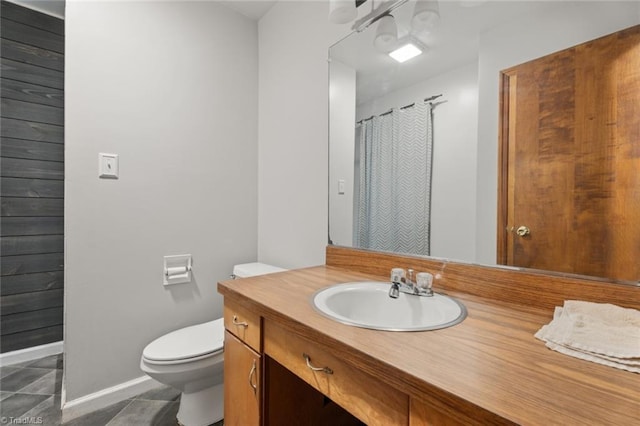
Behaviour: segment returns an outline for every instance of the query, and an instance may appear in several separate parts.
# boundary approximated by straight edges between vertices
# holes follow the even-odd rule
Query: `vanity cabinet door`
[[[225,330],[225,344],[224,349],[225,353],[224,368],[224,426],[256,426],[260,424],[261,370],[261,357],[229,332]]]

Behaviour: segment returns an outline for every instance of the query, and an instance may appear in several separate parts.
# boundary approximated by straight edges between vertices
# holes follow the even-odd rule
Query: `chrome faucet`
[[[404,279],[405,272],[403,268],[393,268],[391,271],[391,286],[389,292],[389,297],[394,298],[398,298],[400,294],[400,286],[402,286],[405,284],[401,281]]]
[[[393,268],[391,272],[391,286],[389,292],[389,297],[394,298],[398,298],[401,292],[408,294],[420,296],[425,296],[429,297],[434,295],[432,288],[433,275],[429,273],[423,272],[417,274],[417,283],[414,279],[414,269],[408,269],[405,278],[405,271],[401,268]]]
[[[394,298],[394,299],[399,297],[400,293],[399,287],[400,283],[391,282],[391,287],[389,291],[389,297]]]

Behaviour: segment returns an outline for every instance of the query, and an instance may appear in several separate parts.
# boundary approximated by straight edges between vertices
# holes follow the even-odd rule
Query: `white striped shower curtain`
[[[410,107],[394,109],[389,113],[362,122],[358,146],[359,176],[355,176],[357,198],[355,202],[354,219],[354,246],[368,249],[425,255],[430,255],[430,211],[433,139],[431,103],[420,101]]]

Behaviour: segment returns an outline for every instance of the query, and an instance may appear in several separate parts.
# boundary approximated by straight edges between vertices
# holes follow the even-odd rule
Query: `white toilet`
[[[223,349],[224,339],[224,326],[223,317],[212,321],[183,328],[169,333],[154,340],[146,346],[141,357],[140,366],[144,372],[159,382],[172,386],[182,392],[177,419],[183,426],[206,426],[222,420],[224,416],[223,367],[224,353]],[[254,276],[283,271],[284,269],[260,263],[249,263],[234,266],[233,276],[239,278]]]

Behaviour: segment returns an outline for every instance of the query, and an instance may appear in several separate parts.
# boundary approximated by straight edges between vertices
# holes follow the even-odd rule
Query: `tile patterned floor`
[[[21,424],[35,424],[47,426],[61,426],[60,396],[62,375],[62,354],[10,366],[0,367],[0,425]],[[170,387],[161,387],[75,419],[64,424],[64,426],[174,426],[178,424],[176,418],[179,405],[180,392]],[[223,426],[222,421],[212,426]]]

